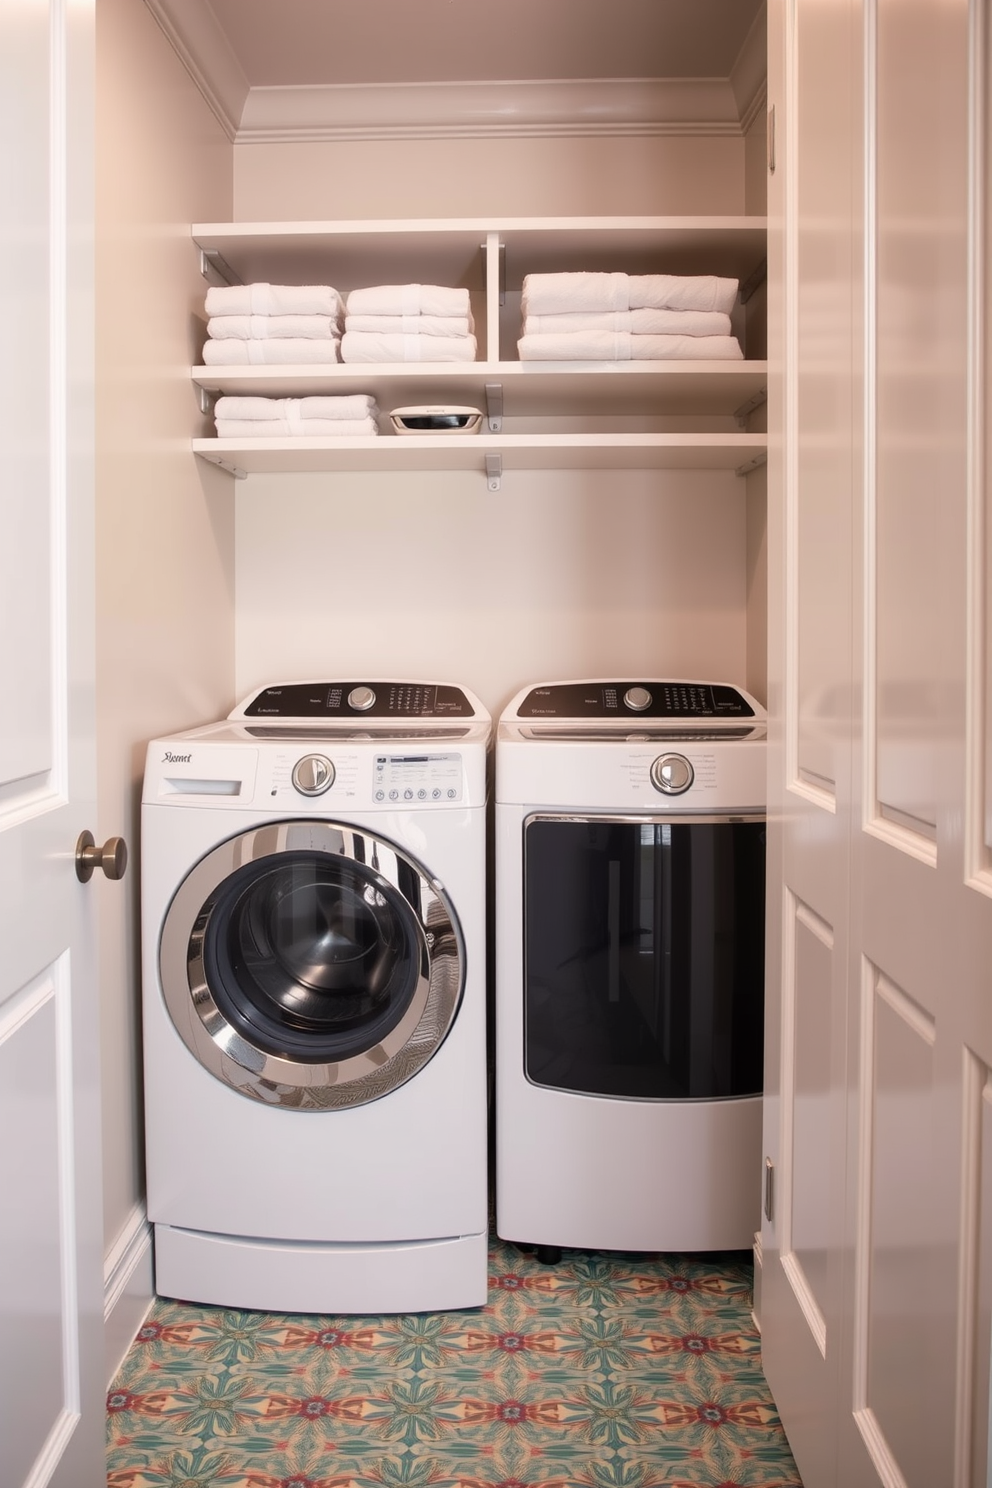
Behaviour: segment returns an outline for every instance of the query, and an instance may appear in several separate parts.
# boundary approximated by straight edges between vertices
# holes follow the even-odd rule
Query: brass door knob
[[[82,884],[88,882],[96,869],[100,868],[108,879],[117,880],[122,878],[126,870],[128,858],[126,842],[119,836],[109,837],[102,847],[96,846],[93,835],[85,829],[79,836],[75,851],[76,876]]]

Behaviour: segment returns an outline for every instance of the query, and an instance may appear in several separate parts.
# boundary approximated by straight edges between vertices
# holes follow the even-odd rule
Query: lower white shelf
[[[498,456],[503,470],[588,469],[723,469],[745,474],[766,459],[767,435],[742,433],[736,434],[590,434],[466,436],[430,435],[409,437],[390,435],[349,439],[261,438],[249,441],[212,438],[193,439],[193,453],[242,477],[253,474],[367,471],[477,470],[486,476],[488,457]]]
[[[768,382],[766,361],[670,361],[664,362],[552,363],[536,362],[361,364],[332,364],[321,366],[193,366],[192,382],[210,393],[275,397],[302,397],[362,392],[374,394],[383,413],[403,404],[474,403],[485,409],[488,388],[495,385],[501,391],[507,416],[598,414],[654,415],[661,414],[734,414],[739,406],[761,395]]]

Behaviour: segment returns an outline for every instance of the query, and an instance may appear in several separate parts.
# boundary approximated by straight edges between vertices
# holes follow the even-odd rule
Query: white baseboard
[[[104,1267],[104,1317],[105,1359],[108,1383],[114,1378],[154,1300],[152,1228],[147,1219],[143,1205],[136,1205],[105,1258]]]

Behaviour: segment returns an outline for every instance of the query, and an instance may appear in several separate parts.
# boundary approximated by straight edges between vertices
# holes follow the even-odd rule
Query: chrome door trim
[[[357,828],[329,821],[288,820],[248,830],[218,845],[193,867],[177,889],[164,919],[159,946],[160,981],[167,1010],[180,1036],[202,1067],[245,1097],[270,1105],[301,1110],[341,1109],[370,1102],[399,1087],[422,1069],[442,1044],[457,1012],[464,983],[464,947],[458,920],[440,884],[394,844]],[[228,1021],[207,984],[203,969],[203,946],[216,892],[237,868],[290,852],[326,853],[361,864],[374,885],[376,881],[406,902],[419,951],[418,977],[412,999],[400,1021],[373,1048],[335,1063],[307,1063],[274,1055],[254,1046]],[[404,888],[401,867],[414,871],[415,897]]]

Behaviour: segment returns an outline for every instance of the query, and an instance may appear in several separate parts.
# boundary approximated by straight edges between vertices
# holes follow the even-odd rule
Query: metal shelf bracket
[[[742,304],[746,304],[756,291],[765,281],[767,277],[767,260],[763,260],[740,286],[739,295]]]
[[[750,460],[735,468],[735,475],[742,477],[749,474],[767,463],[767,453],[763,451]]]
[[[748,400],[734,410],[734,418],[742,429],[746,428],[747,420],[750,414],[767,402],[767,388],[762,388]]]
[[[201,413],[206,416],[212,415],[216,399],[219,395],[219,389],[210,389],[196,383],[196,389],[199,409]]]
[[[223,286],[241,285],[243,281],[227,263],[217,250],[200,248],[200,272],[202,276],[210,285]]]
[[[497,453],[488,453],[485,457],[485,464],[488,491],[496,492],[501,489],[502,466],[502,456]]]
[[[247,471],[221,456],[199,452],[200,457],[226,471],[239,481],[247,479]]]
[[[498,433],[502,431],[503,408],[503,389],[502,384],[496,383],[485,384],[487,429],[490,433]]]

